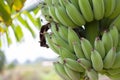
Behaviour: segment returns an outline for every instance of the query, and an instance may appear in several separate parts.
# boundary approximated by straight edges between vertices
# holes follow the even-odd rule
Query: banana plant
[[[24,6],[24,4],[26,0],[1,0],[0,3],[0,49],[3,45],[3,41],[4,42],[6,41],[8,46],[12,44],[12,38],[10,34],[11,33],[10,30],[11,28],[13,32],[16,40],[17,42],[21,42],[24,37],[24,33],[23,28],[24,27],[30,32],[33,37],[34,39],[36,35],[34,29],[33,29],[34,27],[39,30],[40,30],[41,25],[41,21],[40,17],[36,17],[36,16],[39,12],[40,11],[40,7],[38,3],[38,6],[35,6],[29,7],[26,9],[22,10],[22,9]],[[33,24],[33,26],[30,25]]]

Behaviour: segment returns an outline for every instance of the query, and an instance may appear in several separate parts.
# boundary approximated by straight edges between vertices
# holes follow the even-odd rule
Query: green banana
[[[109,51],[106,55],[103,61],[104,65],[104,68],[109,69],[110,67],[111,69],[113,65],[116,58],[116,51],[114,47],[109,50]]]
[[[92,67],[92,65],[90,61],[84,58],[80,58],[77,60],[80,65],[85,69],[88,70],[86,69],[91,69]]]
[[[120,57],[120,53],[119,51],[116,55],[116,58],[112,67],[113,69],[118,68],[120,68],[120,61],[119,63]]]
[[[112,23],[111,21],[110,27],[116,26],[119,32],[120,30],[120,15],[114,19]]]
[[[109,75],[110,79],[113,80],[120,80],[120,73],[113,75]]]
[[[70,58],[76,60],[77,58],[74,54],[67,49],[62,47],[59,47],[59,54],[63,60],[65,58]]]
[[[101,41],[99,37],[98,36],[95,40],[94,45],[95,50],[97,50],[103,59],[105,56],[105,50],[103,42]]]
[[[73,43],[73,45],[74,51],[77,57],[80,58],[85,58],[85,56],[82,50],[81,45],[80,43],[76,41],[76,42]]]
[[[104,0],[105,10],[105,17],[107,17],[111,15],[114,11],[116,3],[116,0]]]
[[[80,26],[85,25],[85,21],[83,17],[79,11],[72,3],[68,2],[66,2],[66,6],[64,7],[66,7],[66,11],[71,20],[77,25]],[[74,0],[74,1],[75,1],[76,0]]]
[[[103,42],[105,49],[106,54],[113,46],[113,42],[112,37],[109,31],[104,31],[102,38],[102,42]],[[108,43],[109,43],[109,44],[108,45]]]
[[[92,45],[91,44],[87,39],[83,38],[81,38],[81,46],[85,56],[88,60],[92,59],[90,58],[91,56],[91,52],[93,49]]]
[[[79,6],[82,14],[87,22],[89,22],[93,21],[94,18],[93,13],[89,0],[78,0]]]
[[[65,58],[64,60],[64,64],[69,68],[77,72],[84,72],[85,70],[77,61],[69,58]]]
[[[73,70],[72,70],[66,66],[64,64],[64,68],[69,77],[73,80],[80,80],[80,73]]]
[[[107,72],[108,73],[111,75],[113,75],[120,74],[120,68],[115,68],[117,69],[108,69]]]
[[[102,58],[100,54],[97,50],[93,50],[92,52],[91,50],[91,59],[93,68],[97,71],[101,71],[103,68],[103,62]]]
[[[70,0],[70,1],[79,11],[79,7],[78,0]]]
[[[67,27],[60,24],[57,26],[59,26],[58,29],[59,31],[58,32],[61,38],[65,40],[67,43],[68,41],[68,28]]]
[[[113,12],[109,17],[110,19],[114,19],[116,17],[120,14],[120,0],[115,0],[116,2],[116,6]]]
[[[110,28],[110,33],[112,37],[113,42],[113,46],[116,47],[117,47],[119,38],[119,33],[116,27],[117,26],[112,26],[114,27]]]
[[[64,65],[58,62],[54,62],[53,64],[56,72],[64,79],[67,80],[71,80],[69,76],[67,74],[64,68]]]
[[[78,25],[74,24],[72,20],[71,21],[67,14],[65,8],[62,6],[58,6],[56,7],[55,8],[55,12],[58,19],[63,25],[73,28],[76,28],[77,26]]]
[[[72,50],[73,48],[73,43],[76,41],[80,43],[80,41],[79,37],[75,31],[71,28],[68,28],[68,41],[69,45],[71,48]]]
[[[52,41],[49,34],[47,33],[45,33],[45,38],[48,45],[55,53],[59,54],[59,51]]]
[[[98,80],[98,73],[93,69],[88,69],[90,70],[86,70],[86,73],[90,80]]]
[[[104,0],[92,0],[93,6],[93,10],[95,19],[98,20],[102,19],[104,16],[105,9],[104,6]]]
[[[93,21],[88,23],[85,25],[85,35],[86,39],[88,39],[90,41],[93,46],[94,42],[94,41],[97,36],[99,36],[99,22],[97,21]],[[91,35],[93,36],[90,36]]]
[[[57,0],[52,0],[52,5],[59,5],[59,1]]]
[[[44,1],[48,6],[52,5],[52,0],[44,0]]]

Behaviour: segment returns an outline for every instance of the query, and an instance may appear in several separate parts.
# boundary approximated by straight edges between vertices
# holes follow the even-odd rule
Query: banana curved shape
[[[93,13],[89,0],[78,0],[79,6],[82,14],[87,22],[89,22],[93,21],[94,18]]]
[[[103,62],[102,58],[100,54],[97,50],[93,50],[92,52],[91,50],[91,59],[93,68],[97,71],[101,71],[103,68]]]
[[[120,15],[114,19],[112,23],[111,21],[110,27],[116,26],[119,32],[120,30]]]
[[[114,27],[110,28],[110,33],[112,37],[113,42],[113,46],[116,47],[117,47],[119,39],[119,33],[117,28],[115,27],[117,26],[112,26]]]
[[[106,55],[103,61],[104,65],[104,68],[109,69],[110,67],[111,69],[115,61],[116,57],[116,51],[114,47],[113,48],[112,47]]]
[[[77,72],[84,72],[85,70],[77,61],[69,58],[65,58],[64,60],[64,64],[69,68]]]
[[[74,54],[67,49],[63,47],[59,47],[59,55],[60,55],[62,59],[69,58],[76,60],[77,58]]]
[[[86,70],[86,73],[90,80],[98,80],[98,73],[93,69],[88,69],[90,70]]]
[[[55,8],[55,12],[58,19],[63,25],[73,28],[76,28],[77,26],[77,25],[73,23],[73,22],[69,17],[66,12],[65,8],[62,6],[58,6]]]
[[[73,48],[73,43],[76,41],[80,43],[80,41],[79,37],[75,31],[71,28],[68,28],[68,41],[69,45],[71,48],[72,50]]]
[[[56,14],[55,13],[55,7],[53,5],[48,7],[48,11],[50,15],[53,19],[54,21],[58,23],[59,21],[57,18]]]
[[[53,64],[56,72],[64,79],[67,80],[71,80],[69,76],[67,74],[64,68],[64,65],[58,62],[54,62]]]
[[[91,60],[91,52],[93,49],[92,45],[91,44],[87,39],[83,38],[81,38],[81,46],[85,56],[88,60]]]
[[[79,7],[78,0],[70,0],[70,1],[79,11]]]
[[[68,76],[73,80],[80,80],[80,73],[72,70],[66,66],[64,64],[64,68]]]
[[[55,53],[59,54],[59,49],[58,51],[57,46],[55,46],[51,39],[49,34],[47,33],[46,32],[45,37],[46,41],[48,45]]]
[[[116,6],[113,12],[109,17],[110,19],[114,19],[116,17],[120,14],[120,0],[115,0],[116,2],[115,6],[116,4]]]
[[[105,17],[107,17],[111,15],[114,11],[116,3],[116,0],[104,0],[105,10]]]
[[[95,19],[98,20],[102,19],[104,16],[105,9],[104,8],[104,0],[92,0],[93,6],[93,10]]]
[[[102,58],[106,57],[105,56],[105,50],[103,42],[101,41],[99,37],[98,36],[95,40],[94,44],[94,48],[98,51]]]
[[[86,69],[91,69],[92,67],[92,63],[88,60],[84,58],[80,58],[77,60],[80,65],[85,69],[88,70]]]
[[[76,42],[73,43],[73,45],[74,51],[77,57],[80,58],[85,58],[85,56],[82,50],[81,45],[80,43],[76,41]]]
[[[65,8],[66,6],[66,11],[71,20],[77,25],[80,26],[85,25],[86,22],[85,21],[83,17],[79,11],[72,3],[68,2],[67,1]],[[74,0],[74,1],[75,1],[76,0]]]
[[[120,68],[120,61],[119,63],[120,59],[120,53],[119,51],[116,55],[116,58],[112,67],[113,69]]]
[[[113,46],[113,42],[112,37],[109,31],[104,31],[102,38],[102,41],[104,45],[105,50],[106,54]],[[108,43],[109,43],[109,44],[108,45]]]
[[[62,24],[57,25],[59,26],[58,29],[59,31],[58,32],[62,39],[64,39],[67,43],[68,41],[68,28],[67,27],[62,25]]]

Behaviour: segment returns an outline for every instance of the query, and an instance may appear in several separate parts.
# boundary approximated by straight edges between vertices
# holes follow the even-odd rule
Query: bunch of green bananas
[[[53,51],[59,55],[58,61],[54,62],[54,66],[57,73],[65,80],[98,80],[99,78],[99,74],[103,74],[108,76],[109,77],[113,80],[120,80],[120,61],[119,63],[120,57],[120,6],[120,0],[45,0],[43,6],[41,10],[45,18],[49,23],[49,25],[47,25],[50,30],[48,31],[41,31],[44,33],[41,33],[45,38],[46,43]]]

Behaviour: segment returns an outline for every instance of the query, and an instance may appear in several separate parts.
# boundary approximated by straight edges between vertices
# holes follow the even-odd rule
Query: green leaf
[[[6,32],[6,37],[8,45],[9,47],[12,43],[12,41],[9,35],[9,32],[7,27]]]
[[[40,30],[42,26],[41,25],[41,20],[42,19],[38,18],[36,19],[37,23],[38,26],[36,27]]]
[[[12,9],[12,6],[14,2],[14,0],[6,0],[10,8]]]
[[[37,7],[37,8],[33,10],[33,12],[35,15],[40,11],[40,7]]]
[[[2,47],[2,39],[0,38],[0,49]],[[1,36],[0,36],[1,37]]]

